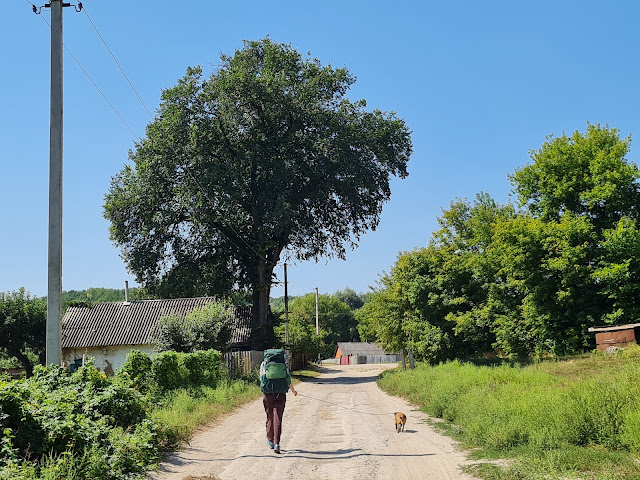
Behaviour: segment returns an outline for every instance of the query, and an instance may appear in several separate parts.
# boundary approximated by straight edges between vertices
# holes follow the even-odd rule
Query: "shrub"
[[[36,367],[32,378],[10,383],[0,383],[0,428],[4,433],[0,446],[0,478],[112,479],[125,478],[132,473],[142,473],[158,456],[157,425],[148,419],[150,410],[148,399],[133,388],[131,380],[126,377],[108,378],[89,364],[72,373],[58,367]],[[117,450],[114,445],[125,445]]]

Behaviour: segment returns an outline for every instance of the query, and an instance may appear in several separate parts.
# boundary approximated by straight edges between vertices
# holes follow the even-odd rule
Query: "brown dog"
[[[406,415],[400,412],[397,412],[393,415],[395,415],[395,424],[397,432],[398,433],[405,430],[404,429],[406,422]]]

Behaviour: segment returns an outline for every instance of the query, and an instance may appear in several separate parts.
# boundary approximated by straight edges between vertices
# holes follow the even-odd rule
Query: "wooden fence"
[[[227,370],[232,376],[235,376],[249,373],[254,369],[259,367],[264,357],[264,352],[252,350],[253,351],[234,351],[225,353],[223,357]]]
[[[253,370],[259,367],[264,357],[264,352],[252,350],[253,351],[234,351],[225,353],[223,357],[227,370],[232,376],[237,376],[250,373]],[[300,369],[307,365],[307,359],[305,355],[296,355],[292,355],[290,362],[290,366],[292,370]]]

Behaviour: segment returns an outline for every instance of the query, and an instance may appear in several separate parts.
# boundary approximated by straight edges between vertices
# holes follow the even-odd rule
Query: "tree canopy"
[[[347,69],[322,65],[318,59],[304,57],[291,47],[265,39],[247,42],[233,55],[222,55],[219,68],[206,79],[201,67],[189,68],[177,85],[164,91],[159,111],[130,157],[134,165],[127,165],[113,178],[105,200],[104,215],[111,222],[110,237],[122,250],[122,257],[140,284],[159,295],[167,297],[225,293],[236,287],[253,293],[254,315],[257,323],[264,323],[273,271],[285,249],[290,257],[301,260],[335,257],[344,258],[348,249],[356,246],[361,234],[378,226],[383,204],[390,199],[390,176],[407,177],[407,163],[413,150],[407,125],[392,112],[367,111],[365,100],[351,101],[344,96],[356,79]]]
[[[631,140],[620,138],[617,130],[589,124],[585,132],[548,138],[541,148],[531,153],[532,162],[516,171],[511,177],[521,208],[498,204],[486,193],[479,193],[473,202],[459,199],[452,202],[439,219],[441,229],[435,232],[428,246],[401,253],[393,266],[358,313],[360,336],[377,339],[388,349],[412,348],[419,358],[435,362],[445,359],[491,353],[520,356],[579,353],[594,346],[594,336],[587,331],[590,326],[640,322],[637,300],[640,290],[640,240],[637,205],[640,191],[638,166],[625,158]]]

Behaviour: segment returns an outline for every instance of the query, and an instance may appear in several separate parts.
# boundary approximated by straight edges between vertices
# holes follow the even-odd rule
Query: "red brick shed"
[[[594,327],[589,328],[588,331],[596,334],[597,351],[603,351],[608,347],[613,346],[621,348],[625,347],[630,343],[636,343],[640,337],[640,323],[638,323],[625,325]]]

